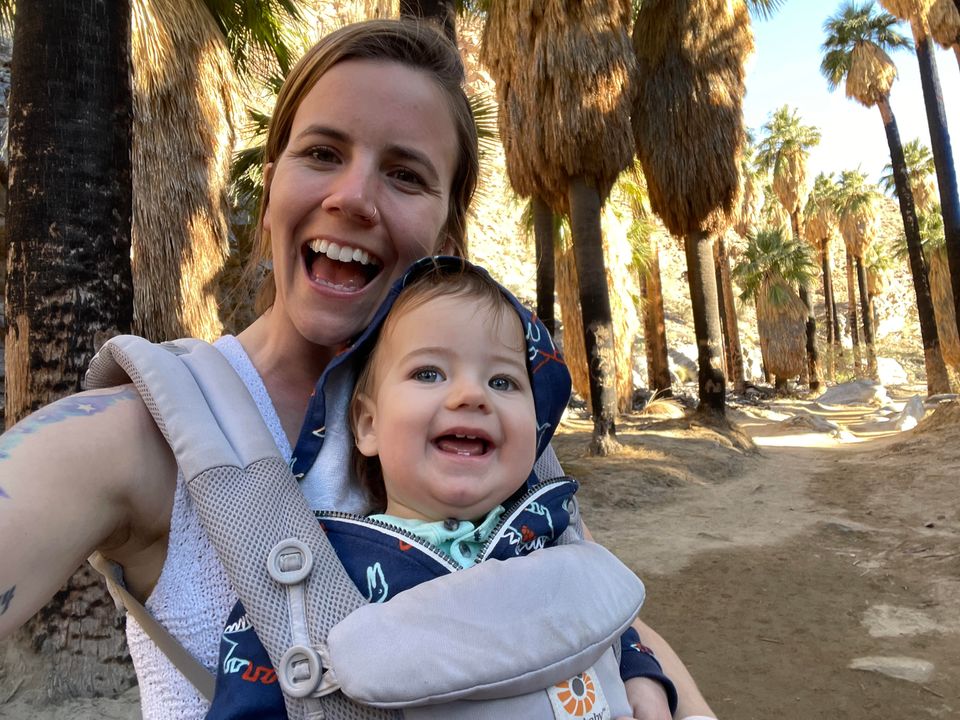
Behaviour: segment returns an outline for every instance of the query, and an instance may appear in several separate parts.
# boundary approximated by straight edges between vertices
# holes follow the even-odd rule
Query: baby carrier
[[[596,544],[580,542],[578,517],[561,541],[566,544],[505,563],[486,563],[466,573],[419,585],[386,604],[368,604],[346,573],[299,488],[294,472],[282,459],[246,387],[217,349],[199,340],[184,340],[156,345],[131,335],[110,340],[93,360],[86,379],[89,389],[133,382],[173,451],[202,523],[266,649],[282,689],[289,718],[355,719],[396,717],[401,709],[407,717],[452,717],[449,705],[441,715],[431,714],[437,704],[502,698],[512,709],[485,715],[472,714],[467,702],[460,717],[550,717],[524,704],[524,696],[571,678],[598,662],[640,610],[644,586],[612,554]],[[539,462],[543,478],[562,473],[551,453]],[[321,381],[332,382],[348,371],[345,362],[333,361]],[[451,643],[442,623],[466,617],[472,622],[455,624],[457,643]],[[210,691],[209,673],[194,660],[192,673]],[[437,261],[429,259],[414,266],[410,273]],[[407,279],[405,275],[393,290],[395,298]],[[483,653],[464,653],[463,648],[483,648]],[[541,600],[531,613],[531,598]],[[573,627],[566,618],[579,618]]]

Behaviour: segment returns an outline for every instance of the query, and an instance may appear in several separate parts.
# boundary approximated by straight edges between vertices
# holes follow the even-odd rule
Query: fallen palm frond
[[[662,397],[658,391],[653,394],[648,400],[638,414],[644,416],[661,417],[674,419],[686,417],[687,411],[683,406],[676,398],[670,397]]]

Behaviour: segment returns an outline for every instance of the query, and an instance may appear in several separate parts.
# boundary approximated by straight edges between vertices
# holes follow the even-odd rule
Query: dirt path
[[[648,601],[642,615],[678,649],[720,717],[739,720],[779,718],[960,718],[960,423],[960,411],[947,421],[898,434],[876,408],[821,410],[807,402],[775,406],[774,411],[737,417],[760,450],[746,453],[706,430],[671,430],[639,422],[622,432],[635,456],[629,473],[617,461],[564,458],[567,465],[580,466],[586,515],[595,535],[624,559],[648,584]],[[775,419],[809,411],[844,427],[838,434],[803,432]],[[587,430],[572,422],[565,450],[570,453]]]

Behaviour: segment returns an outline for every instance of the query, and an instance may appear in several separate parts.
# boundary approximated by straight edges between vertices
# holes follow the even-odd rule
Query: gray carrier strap
[[[611,553],[596,543],[579,543],[541,550],[505,561],[492,560],[445,578],[445,583],[427,582],[400,593],[386,603],[365,605],[332,629],[328,639],[333,665],[343,692],[363,703],[387,708],[410,707],[467,700],[486,700],[534,693],[573,677],[598,661],[636,617],[645,596],[642,582]],[[462,717],[451,708],[446,717]],[[516,717],[533,718],[532,710]],[[470,598],[469,606],[463,606],[462,598]]]
[[[166,351],[140,337],[120,336],[103,345],[87,372],[87,387],[95,388],[132,381],[175,455],[201,522],[276,669],[291,720],[322,718],[353,720],[394,717],[391,713],[360,707],[341,694],[321,670],[327,665],[326,637],[331,626],[366,602],[346,573],[306,503],[299,486],[278,451],[246,387],[223,356],[209,344],[193,339],[164,344]]]

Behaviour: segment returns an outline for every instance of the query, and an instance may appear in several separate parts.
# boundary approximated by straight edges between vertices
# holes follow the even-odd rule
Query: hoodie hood
[[[334,385],[346,382],[352,391],[358,369],[373,349],[387,315],[406,286],[429,271],[457,274],[468,268],[489,278],[487,271],[458,257],[439,256],[424,258],[416,262],[394,284],[369,325],[358,338],[330,363],[318,382],[308,407],[305,419],[293,456],[292,466],[295,476],[302,477],[314,463],[324,442],[325,417],[337,410],[326,405],[333,394],[342,401],[343,392],[329,392]],[[567,366],[542,322],[501,285],[497,284],[504,297],[520,318],[527,346],[527,369],[531,382],[538,428],[536,455],[538,459],[549,444],[570,397],[571,379]],[[536,474],[531,470],[527,486],[537,483]]]

